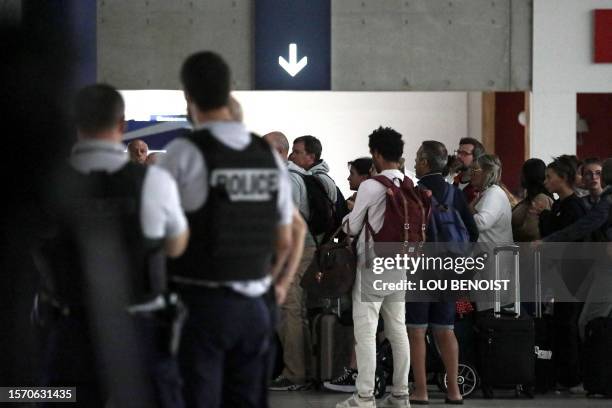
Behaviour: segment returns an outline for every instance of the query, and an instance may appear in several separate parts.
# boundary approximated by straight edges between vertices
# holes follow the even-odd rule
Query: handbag
[[[342,225],[337,229],[329,240],[322,244],[318,245],[313,258],[309,266],[305,272],[300,283],[301,287],[308,292],[311,296],[324,298],[329,297],[339,297],[351,291],[355,280],[356,268],[356,250],[352,240],[348,231],[348,221],[346,221],[347,234],[341,239],[337,239],[342,229]]]

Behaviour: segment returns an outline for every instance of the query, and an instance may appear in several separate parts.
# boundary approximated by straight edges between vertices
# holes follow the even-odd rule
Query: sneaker
[[[554,389],[556,394],[559,394],[570,391],[569,390],[568,387],[564,386],[559,383],[556,383]]]
[[[366,398],[360,397],[356,392],[348,399],[344,401],[340,402],[336,404],[336,408],[376,408],[376,402],[374,396]]]
[[[568,388],[568,392],[571,394],[577,394],[579,395],[586,394],[586,392],[582,383],[575,386],[571,387]]]
[[[356,369],[348,368],[344,368],[344,373],[337,378],[330,381],[327,381],[323,383],[324,388],[334,391],[343,392],[351,392],[351,393],[356,391],[356,387],[355,385],[358,372]]]
[[[293,382],[287,378],[280,374],[276,379],[271,382],[268,389],[272,391],[297,391],[306,388],[306,385],[302,384],[297,384]]]
[[[381,403],[381,407],[410,407],[409,395],[407,394],[396,396],[391,393],[383,399]]]

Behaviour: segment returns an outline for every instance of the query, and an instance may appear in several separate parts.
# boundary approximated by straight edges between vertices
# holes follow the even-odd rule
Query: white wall
[[[331,167],[331,175],[346,195],[348,191],[346,162],[361,156],[369,156],[368,135],[380,125],[392,127],[403,135],[405,143],[405,156],[408,170],[412,170],[416,151],[423,140],[434,139],[445,143],[450,152],[456,150],[459,139],[468,135],[468,118],[478,118],[480,110],[479,98],[472,95],[471,102],[468,93],[462,92],[419,93],[413,92],[394,93],[387,92],[274,92],[241,91],[232,93],[242,105],[246,126],[256,133],[263,134],[276,130],[286,133],[290,143],[298,136],[310,134],[320,139],[323,145],[323,157]],[[152,114],[184,114],[185,104],[181,91],[124,91],[127,117],[147,120]],[[475,130],[473,136],[480,138],[480,132]],[[479,130],[480,126],[473,123],[471,127]]]
[[[467,93],[415,93],[317,92],[237,92],[236,97],[242,103],[245,114],[244,120],[251,129],[261,134],[274,130],[279,130],[286,134],[290,142],[300,135],[311,134],[320,139],[323,145],[323,157],[331,167],[331,176],[336,180],[343,192],[348,192],[346,162],[361,156],[369,156],[368,135],[379,126],[390,126],[402,134],[405,144],[406,170],[413,170],[415,153],[422,141],[430,139],[438,140],[446,144],[449,150],[456,149],[459,139],[467,135]]]
[[[534,93],[530,97],[531,115],[530,155],[541,159],[548,163],[554,157],[564,154],[576,154],[576,119],[577,99],[575,93],[542,92]]]
[[[612,64],[593,64],[594,42],[594,24],[593,9],[612,8],[612,0],[534,0],[533,45],[533,92],[612,92]]]
[[[530,138],[531,156],[540,158],[548,162],[550,158],[564,153],[575,154],[576,148],[576,94],[583,92],[612,92],[612,64],[593,64],[594,37],[593,10],[597,8],[612,8],[612,0],[534,0],[533,45],[533,86]]]

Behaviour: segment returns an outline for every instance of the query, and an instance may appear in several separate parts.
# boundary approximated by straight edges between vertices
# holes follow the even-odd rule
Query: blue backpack
[[[440,204],[432,193],[431,198],[431,214],[428,227],[428,242],[449,243],[444,245],[444,252],[448,252],[455,255],[465,255],[468,250],[470,240],[468,231],[459,213],[454,206],[455,186],[447,185],[443,200]]]

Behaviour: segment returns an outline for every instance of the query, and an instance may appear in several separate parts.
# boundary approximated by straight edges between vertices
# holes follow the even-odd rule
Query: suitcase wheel
[[[526,385],[520,384],[516,386],[515,390],[515,394],[518,398],[523,396],[530,399],[534,399],[534,387],[531,385]]]
[[[474,367],[468,364],[459,363],[458,368],[458,384],[460,393],[464,398],[469,396],[478,388],[479,382],[479,377]],[[439,373],[436,377],[436,381],[439,388],[442,392],[446,392],[447,388],[447,377],[446,373]]]

